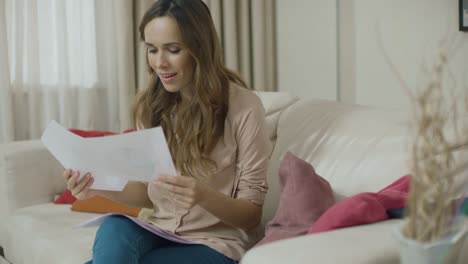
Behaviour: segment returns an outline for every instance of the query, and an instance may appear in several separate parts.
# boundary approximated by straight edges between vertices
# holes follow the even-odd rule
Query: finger
[[[178,203],[181,208],[184,209],[191,209],[193,206],[189,204],[183,203]]]
[[[92,179],[89,173],[86,173],[84,176],[77,185],[73,188],[72,193],[73,195],[77,195],[78,194],[88,185],[90,180]]]
[[[159,189],[162,194],[163,192],[165,196],[170,197],[170,199],[174,201],[178,201],[184,203],[188,203],[190,204],[194,202],[194,196],[195,192],[193,190],[189,190],[172,185],[163,183],[161,182],[156,183],[156,185],[161,188]]]
[[[73,195],[78,199],[82,199],[86,198],[88,193],[89,193],[90,189],[94,182],[94,178],[92,177],[90,177],[87,181],[83,188],[79,191],[78,191],[76,195]]]
[[[181,207],[187,209],[189,209],[193,207],[193,204],[187,202],[183,200],[176,199],[174,200],[176,204],[177,204]]]
[[[193,195],[193,190],[190,189],[184,186],[176,185],[175,184],[161,181],[156,181],[156,185],[159,187],[164,189],[172,193],[187,196]]]
[[[155,180],[156,182],[160,181],[161,182],[167,183],[180,185],[179,182],[178,176],[170,175],[159,175]]]
[[[193,196],[187,196],[178,194],[174,194],[173,196],[175,200],[185,203],[190,204],[194,204],[195,202],[195,198],[194,200]]]
[[[78,192],[82,190],[88,183],[91,178],[91,177],[90,173],[86,173],[79,181],[80,182],[76,182],[78,183],[76,184],[74,189],[77,189],[78,191]]]
[[[67,185],[68,189],[72,190],[75,186],[77,181],[80,174],[80,173],[81,172],[77,171],[72,174],[72,175],[69,179],[67,183]]]
[[[156,180],[157,181],[161,181],[167,183],[184,187],[190,186],[194,185],[192,184],[193,178],[182,176],[161,175],[160,175]]]
[[[63,173],[63,177],[64,177],[67,182],[72,175],[73,173],[74,172],[70,169],[65,169]]]

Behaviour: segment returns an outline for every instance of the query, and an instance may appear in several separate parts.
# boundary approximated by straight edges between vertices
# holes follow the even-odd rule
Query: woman
[[[147,48],[147,62],[151,77],[148,87],[138,94],[133,109],[134,126],[139,129],[161,126],[164,130],[173,159],[179,175],[156,175],[153,183],[129,182],[122,192],[114,192],[90,189],[93,183],[92,175],[88,173],[78,182],[80,173],[67,169],[64,173],[68,187],[79,200],[96,195],[101,195],[132,206],[145,207],[137,218],[143,222],[148,223],[156,229],[167,231],[192,244],[174,242],[156,235],[125,217],[119,216],[108,217],[98,229],[93,249],[93,263],[237,263],[245,252],[258,239],[252,231],[260,222],[264,197],[267,190],[266,173],[271,146],[266,131],[263,108],[257,96],[250,91],[239,76],[225,68],[222,63],[222,52],[208,8],[201,0],[158,0],[145,14],[140,25],[140,35]]]

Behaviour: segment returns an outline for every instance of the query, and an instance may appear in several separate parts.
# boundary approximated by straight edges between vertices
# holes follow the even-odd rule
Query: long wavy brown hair
[[[188,49],[194,61],[193,81],[191,86],[193,96],[187,107],[178,111],[178,122],[174,128],[171,122],[170,113],[181,99],[180,94],[167,92],[156,74],[150,66],[146,56],[147,65],[150,75],[148,86],[138,93],[133,104],[132,115],[134,128],[148,128],[161,126],[166,136],[171,154],[177,169],[182,175],[205,178],[216,168],[216,164],[210,159],[209,155],[224,132],[224,125],[229,107],[229,85],[231,81],[244,87],[248,87],[239,75],[227,69],[222,63],[222,51],[208,7],[200,0],[159,0],[150,7],[143,17],[139,27],[140,39],[145,42],[144,29],[149,22],[155,18],[166,16],[175,19],[181,32],[183,42]]]

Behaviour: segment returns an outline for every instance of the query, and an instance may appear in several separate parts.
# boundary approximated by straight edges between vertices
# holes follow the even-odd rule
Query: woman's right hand
[[[95,190],[91,190],[90,188],[94,182],[94,179],[90,173],[87,173],[78,181],[80,177],[80,171],[74,171],[70,169],[66,169],[63,174],[63,176],[67,184],[67,188],[72,194],[75,197],[79,200],[87,199],[92,197],[96,195]]]

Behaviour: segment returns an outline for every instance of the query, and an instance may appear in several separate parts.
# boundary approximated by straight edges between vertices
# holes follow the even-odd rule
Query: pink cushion
[[[337,203],[323,214],[317,221],[313,222],[311,227],[308,233],[317,233],[340,228],[372,223],[388,219],[387,210],[402,208],[404,207],[409,187],[409,175],[405,175],[377,193],[360,193]]]
[[[334,203],[334,195],[328,182],[317,174],[311,165],[288,152],[285,156],[280,166],[279,172],[280,188],[281,193],[279,205],[274,217],[267,225],[264,239],[259,242],[257,246],[278,240],[306,234],[310,226],[310,223],[314,221]]]

